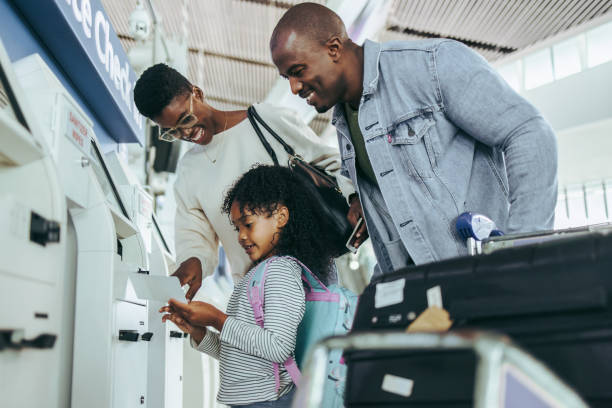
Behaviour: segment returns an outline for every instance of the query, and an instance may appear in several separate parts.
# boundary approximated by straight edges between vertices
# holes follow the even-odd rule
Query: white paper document
[[[184,291],[181,287],[179,279],[174,276],[158,276],[139,273],[134,273],[129,275],[137,298],[157,301],[167,303],[170,298],[173,298],[182,302],[187,302]]]

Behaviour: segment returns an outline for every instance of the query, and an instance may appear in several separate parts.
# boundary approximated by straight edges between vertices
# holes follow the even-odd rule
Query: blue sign
[[[95,114],[114,140],[121,143],[143,143],[145,121],[136,108],[133,101],[133,88],[137,78],[130,66],[128,59],[114,30],[99,0],[13,0],[14,5],[20,10],[75,85],[83,99]]]

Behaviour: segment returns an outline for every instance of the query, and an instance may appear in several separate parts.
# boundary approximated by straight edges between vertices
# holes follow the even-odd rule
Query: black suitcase
[[[426,291],[439,285],[443,303],[454,322],[453,329],[464,328],[493,331],[509,335],[517,344],[543,362],[595,407],[612,406],[612,387],[607,383],[612,376],[612,308],[610,296],[612,289],[612,236],[605,231],[538,244],[502,250],[488,255],[461,258],[410,268],[385,276],[368,286],[360,298],[353,327],[354,332],[376,329],[403,329],[428,306]],[[393,406],[454,407],[471,406],[476,356],[467,352],[360,352],[346,353],[348,363],[347,406]],[[409,399],[382,391],[380,386],[384,373],[414,379],[414,393]],[[395,286],[391,291],[376,289],[380,284]]]

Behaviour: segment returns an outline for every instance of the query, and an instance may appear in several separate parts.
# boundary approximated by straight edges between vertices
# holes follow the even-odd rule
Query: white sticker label
[[[376,284],[375,301],[375,307],[376,309],[396,304],[403,302],[404,298],[403,294],[405,283],[405,279],[401,279],[390,282],[380,283]]]
[[[386,374],[383,379],[382,390],[405,397],[411,396],[413,390],[414,382],[413,380],[389,374]]]
[[[428,306],[430,307],[435,306],[441,308],[443,308],[441,289],[442,288],[438,285],[427,290],[427,298]]]

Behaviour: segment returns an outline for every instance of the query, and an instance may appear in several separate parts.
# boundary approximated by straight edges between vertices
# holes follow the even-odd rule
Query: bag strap
[[[276,154],[266,139],[253,116],[252,111],[252,106],[247,109],[247,116],[252,126],[266,150],[272,159],[275,165],[278,166],[279,164]]]
[[[251,279],[247,293],[248,298],[254,313],[255,320],[258,326],[264,328],[264,309],[263,311],[264,299],[265,281],[269,265],[275,258],[271,258],[258,265]],[[301,377],[301,373],[294,359],[290,356],[283,364],[295,385],[298,386]],[[278,363],[273,363],[276,391],[277,393],[280,388],[280,375]]]
[[[282,139],[261,117],[256,110],[254,106],[250,106],[247,111],[247,114],[249,114],[265,128],[283,147],[286,152],[291,156],[295,156],[295,150]]]

